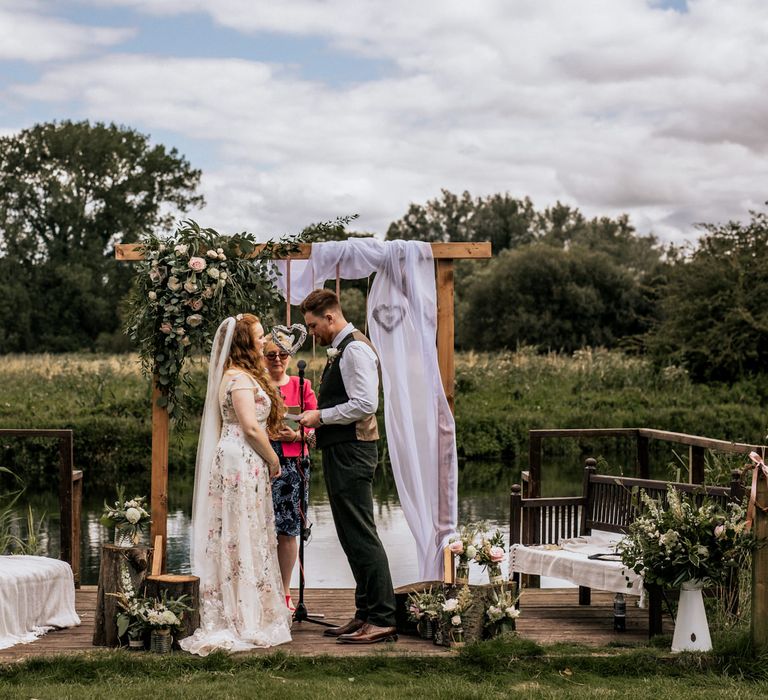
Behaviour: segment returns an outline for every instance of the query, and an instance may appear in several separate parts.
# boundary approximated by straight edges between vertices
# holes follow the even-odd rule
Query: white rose
[[[442,607],[445,612],[451,612],[455,610],[458,606],[458,600],[452,597],[443,603]]]
[[[460,617],[459,615],[455,615],[451,617],[451,624],[455,626],[460,626],[462,622]]]
[[[220,255],[224,253],[223,248],[217,248],[216,251],[217,254]]]
[[[126,518],[130,523],[135,524],[139,521],[141,517],[141,512],[136,508],[132,507],[127,509],[125,514]]]
[[[173,276],[169,278],[167,285],[170,290],[174,292],[181,290],[183,286],[177,277]]]
[[[177,625],[181,622],[174,613],[170,610],[166,610],[160,616],[163,623],[169,625]]]
[[[179,244],[174,247],[174,251],[179,255],[183,255],[187,254],[188,249],[188,245],[184,244]]]
[[[220,275],[220,280],[225,280],[228,278],[228,274],[225,272],[221,272]]]
[[[206,255],[209,257],[213,259],[218,258],[218,253],[212,249],[211,249],[207,251]]]
[[[148,297],[150,301],[154,301],[157,299],[157,295],[156,292],[152,291],[151,290],[148,294]]]
[[[505,609],[506,616],[512,619],[519,617],[520,611],[513,606],[511,606]]]
[[[207,271],[208,276],[213,279],[218,279],[220,274],[219,270],[218,269],[214,267],[210,267]]]
[[[468,559],[473,559],[476,555],[477,551],[474,545],[468,545],[466,549],[466,555]]]
[[[221,253],[218,254],[218,258],[220,261],[224,261],[227,259],[225,254]]]

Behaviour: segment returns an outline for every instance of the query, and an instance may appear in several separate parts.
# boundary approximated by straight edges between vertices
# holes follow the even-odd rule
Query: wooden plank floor
[[[521,614],[517,622],[518,635],[543,643],[570,642],[599,646],[618,641],[641,643],[647,639],[648,620],[647,611],[636,608],[636,597],[627,597],[627,632],[614,633],[612,610],[613,594],[593,592],[591,606],[578,606],[578,588],[566,589],[526,589],[521,596]],[[452,653],[447,648],[435,646],[431,642],[415,637],[401,635],[398,643],[361,646],[335,644],[335,639],[322,636],[323,626],[305,622],[293,626],[293,641],[277,648],[290,654],[305,655],[358,655],[373,654],[396,655],[443,655]],[[88,651],[98,653],[105,649],[91,646],[96,599],[96,586],[85,586],[76,592],[76,607],[82,621],[80,627],[50,632],[34,642],[0,650],[0,664],[36,656],[44,656]],[[305,600],[309,613],[323,613],[327,621],[344,623],[354,615],[354,598],[352,589],[308,589],[305,593]],[[270,653],[273,649],[246,653]],[[666,619],[666,631],[670,631],[670,623]]]

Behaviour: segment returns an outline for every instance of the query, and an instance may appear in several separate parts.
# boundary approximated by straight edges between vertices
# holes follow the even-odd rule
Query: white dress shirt
[[[378,390],[379,386],[378,359],[375,353],[365,342],[354,341],[346,346],[339,360],[339,367],[348,398],[347,402],[320,410],[323,424],[351,424],[366,416],[376,413],[378,406]],[[356,328],[349,322],[332,340],[331,347],[336,348]]]

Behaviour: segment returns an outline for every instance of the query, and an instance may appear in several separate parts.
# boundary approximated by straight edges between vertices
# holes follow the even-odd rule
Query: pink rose
[[[203,321],[203,316],[199,314],[193,314],[186,317],[186,323],[191,327],[196,327],[200,325]]]
[[[192,279],[188,279],[184,284],[184,288],[188,293],[192,294],[196,292],[198,288],[197,283]]]
[[[194,311],[198,311],[202,309],[203,305],[203,301],[200,299],[191,299],[188,304],[190,308]]]
[[[718,538],[722,537],[725,533],[725,526],[721,524],[715,527],[714,532],[715,537]]]
[[[206,268],[207,264],[204,258],[200,257],[191,257],[189,261],[188,265],[190,269],[196,272],[201,272]]]
[[[170,334],[173,329],[171,324],[167,322],[163,322],[160,327],[160,331],[166,334]]]
[[[501,547],[497,546],[492,546],[489,551],[489,556],[492,562],[497,563],[503,561],[504,557],[504,551]]]
[[[463,553],[464,549],[463,543],[460,541],[451,542],[448,546],[450,551],[454,554],[458,555]]]

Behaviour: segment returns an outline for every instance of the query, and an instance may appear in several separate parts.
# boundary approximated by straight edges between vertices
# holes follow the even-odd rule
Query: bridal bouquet
[[[744,565],[745,558],[754,547],[755,539],[745,528],[745,511],[742,505],[732,503],[725,509],[717,504],[706,501],[697,507],[688,496],[682,495],[670,484],[665,504],[651,498],[641,491],[641,499],[646,511],[631,524],[626,538],[620,542],[617,548],[625,565],[643,577],[647,583],[676,587],[687,581],[699,581],[704,584],[718,584],[724,582],[729,573]]]
[[[150,515],[146,508],[146,498],[142,496],[137,496],[129,500],[125,500],[123,487],[118,487],[117,498],[112,507],[105,502],[103,514],[100,521],[105,527],[115,527],[115,544],[132,546],[138,543],[139,535],[150,522]]]

